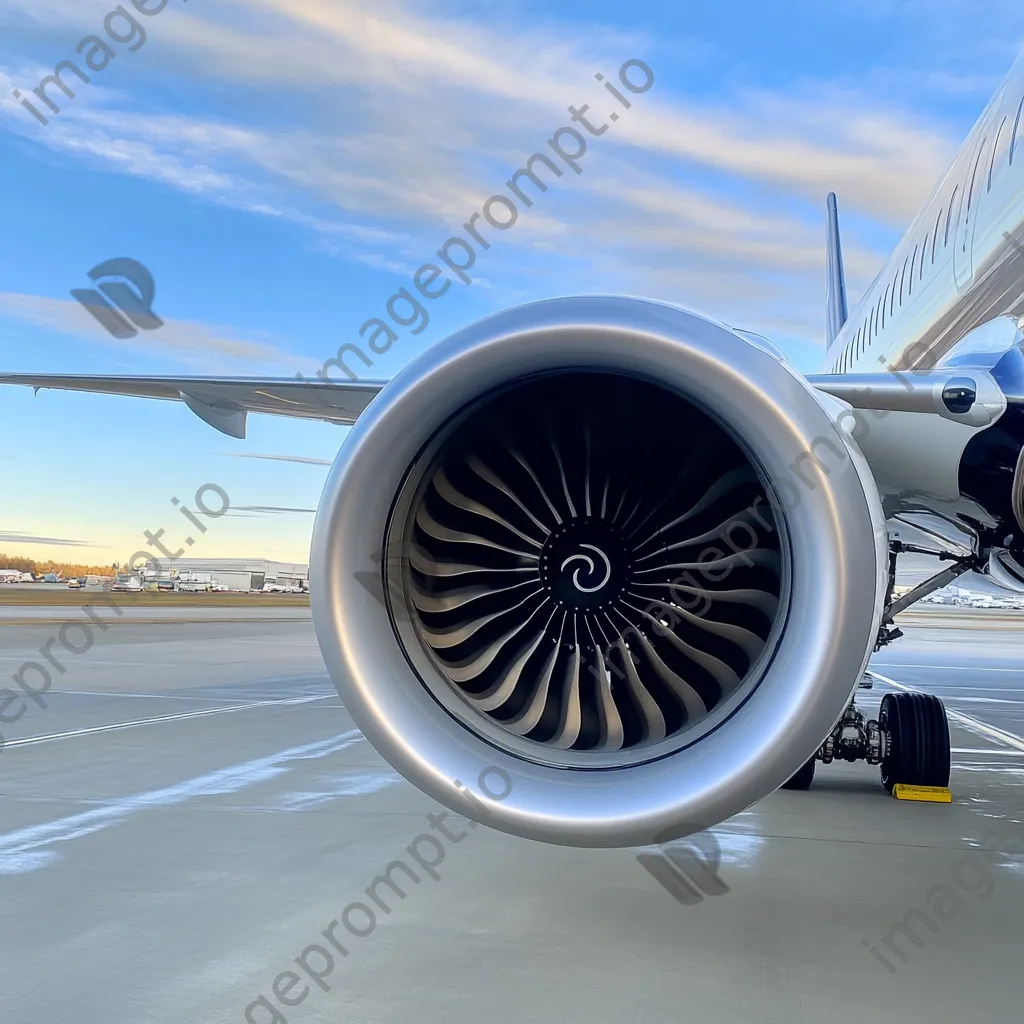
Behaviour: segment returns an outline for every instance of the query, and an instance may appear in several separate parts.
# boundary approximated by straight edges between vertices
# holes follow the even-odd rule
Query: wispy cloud
[[[206,50],[221,74],[243,80],[286,83],[303,90],[341,87],[335,95],[318,90],[327,107],[351,106],[354,97],[374,112],[374,133],[361,141],[372,159],[386,161],[388,191],[396,185],[406,197],[429,196],[434,209],[446,208],[443,186],[458,182],[458,152],[470,148],[493,152],[496,139],[519,139],[527,128],[565,110],[591,82],[594,71],[620,63],[626,50],[651,51],[653,40],[592,30],[583,41],[568,42],[562,30],[425,15],[405,4],[379,4],[369,13],[365,5],[335,0],[262,0],[261,8],[273,17],[274,31],[220,23],[215,33],[197,21],[176,20],[173,29],[194,52]],[[674,156],[816,199],[838,186],[855,207],[891,220],[908,217],[943,167],[950,141],[940,131],[896,114],[888,96],[868,97],[840,91],[826,83],[805,83],[800,96],[745,93],[711,103],[653,93],[618,127],[614,143]],[[323,182],[323,171],[296,156],[310,180]],[[405,168],[393,159],[415,152],[416,164]],[[348,145],[356,160],[361,143],[356,135]],[[351,175],[330,175],[349,184]]]
[[[219,453],[228,457],[279,461],[322,466],[331,466],[332,462],[327,460],[298,455],[254,453],[234,452],[236,453]]]
[[[99,84],[43,132],[14,103],[0,104],[9,127],[64,155],[251,213],[299,225],[315,235],[314,250],[406,277],[453,230],[568,118],[565,106],[607,98],[592,77],[597,69],[612,71],[627,56],[661,53],[662,41],[588,25],[584,33],[552,21],[525,25],[491,9],[487,21],[429,9],[425,1],[381,0],[370,9],[360,0],[227,0],[213,8],[182,7],[160,19],[161,52],[192,80],[241,85],[247,102],[189,114],[134,108]],[[802,338],[818,338],[823,269],[822,204],[826,191],[839,191],[843,210],[878,224],[884,234],[906,223],[941,173],[958,139],[943,122],[910,112],[867,74],[864,85],[806,80],[769,89],[729,88],[692,96],[670,87],[657,66],[659,84],[600,140],[600,157],[584,177],[565,176],[503,241],[504,279],[491,297],[496,301],[537,290],[556,267],[561,285],[635,290],[756,323],[760,302],[770,325],[785,323]],[[883,255],[846,237],[851,292],[871,278]],[[963,82],[937,80],[932,87],[967,88],[975,72],[963,69]],[[7,73],[10,87],[33,79],[21,68]],[[71,6],[71,0],[47,0],[47,16]],[[12,0],[25,16],[40,18],[29,0]]]
[[[232,506],[237,511],[258,513],[265,514],[289,514],[293,513],[314,514],[318,511],[314,508],[303,508],[255,505]]]
[[[87,311],[75,300],[0,291],[0,314],[65,334],[99,343],[131,348],[193,364],[210,365],[211,358],[251,364],[286,365],[293,369],[297,362],[295,356],[269,344],[230,336],[229,329],[186,320],[165,319],[164,326],[155,331],[143,332],[130,339],[115,339],[99,326]]]
[[[937,92],[955,96],[974,95],[987,97],[993,94],[1001,79],[1004,69],[1000,68],[998,73],[982,74],[957,74],[952,72],[937,70],[927,73],[923,81],[924,86]]]
[[[558,116],[590,86],[595,69],[615,67],[627,53],[651,51],[656,41],[590,27],[586,35],[569,40],[562,25],[526,27],[495,19],[487,26],[467,17],[423,13],[410,3],[378,2],[371,11],[355,0],[234,0],[207,14],[192,7],[161,20],[161,37],[197,75],[224,78],[258,88],[295,90],[294,128],[260,130],[244,125],[126,115],[86,105],[65,122],[90,130],[34,133],[48,144],[76,150],[186,190],[217,193],[238,182],[216,165],[230,156],[347,208],[450,219],[464,214],[465,197],[484,187],[465,155],[495,153]],[[653,93],[616,130],[614,144],[660,153],[817,200],[832,187],[842,189],[851,205],[889,220],[906,219],[942,168],[950,143],[939,128],[918,124],[894,111],[890,96],[867,96],[819,82],[807,82],[797,95],[747,92],[711,101]],[[316,105],[302,105],[302,94],[316,94]]]
[[[914,214],[953,154],[954,141],[937,130],[917,125],[879,109],[866,108],[861,97],[841,96],[819,86],[814,99],[790,98],[759,94],[735,98],[714,110],[654,103],[648,109],[640,108],[624,127],[623,137],[630,143],[700,163],[722,172],[771,185],[791,194],[819,202],[830,189],[840,193],[849,207],[900,227]]]
[[[232,507],[230,511],[224,513],[224,516],[242,518],[254,518],[262,515],[315,514],[317,510],[313,508],[304,508],[254,505],[237,505]]]
[[[44,544],[57,546],[80,547],[97,547],[98,545],[86,541],[64,538],[42,537],[16,532],[0,531],[0,543],[29,544]]]

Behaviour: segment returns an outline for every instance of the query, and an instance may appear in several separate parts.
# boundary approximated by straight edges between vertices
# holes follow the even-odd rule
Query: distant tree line
[[[0,569],[4,568],[16,570],[22,572],[29,572],[37,576],[47,573],[54,573],[69,577],[96,575],[106,576],[113,575],[117,570],[117,565],[94,566],[50,560],[40,561],[21,556],[10,556],[0,551]]]

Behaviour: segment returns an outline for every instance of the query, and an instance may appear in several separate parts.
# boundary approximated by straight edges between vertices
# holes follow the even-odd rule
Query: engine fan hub
[[[540,559],[540,581],[557,605],[577,612],[604,611],[615,604],[630,580],[632,566],[621,529],[601,518],[588,516],[569,521],[554,529],[545,542]]]

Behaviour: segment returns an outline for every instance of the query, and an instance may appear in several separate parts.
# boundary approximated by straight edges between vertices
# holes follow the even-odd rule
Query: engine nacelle
[[[312,546],[314,619],[324,657],[347,710],[372,744],[407,779],[437,800],[497,829],[538,840],[574,846],[634,846],[669,840],[716,824],[778,788],[813,754],[845,710],[873,647],[881,613],[887,540],[878,497],[860,453],[833,422],[830,405],[769,348],[680,308],[631,298],[589,297],[538,302],[481,320],[426,351],[384,388],[352,430],[331,471],[316,520]],[[817,458],[824,446],[845,457]]]

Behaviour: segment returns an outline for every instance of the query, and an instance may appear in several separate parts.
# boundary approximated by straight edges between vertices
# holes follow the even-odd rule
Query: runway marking
[[[156,625],[203,624],[225,624],[238,623],[247,624],[273,622],[306,622],[312,619],[307,615],[239,617],[198,617],[194,618],[174,617],[161,618],[153,617],[148,618],[134,617],[112,620],[121,624],[151,626]],[[60,626],[70,621],[78,621],[65,618],[9,618],[0,620],[0,628],[22,626]]]
[[[148,693],[144,694],[119,691],[99,691],[63,690],[51,691],[52,694],[88,695],[159,699],[200,701],[217,703],[222,701],[224,697],[178,696]],[[327,697],[332,694],[323,694]]]
[[[354,729],[329,739],[286,749],[273,754],[212,772],[166,787],[113,800],[100,807],[0,836],[0,875],[20,874],[39,869],[53,862],[59,855],[47,848],[54,844],[74,840],[119,823],[138,811],[181,804],[200,796],[213,796],[234,793],[287,772],[289,762],[321,758],[345,749],[363,740],[362,734]]]
[[[951,753],[966,754],[974,754],[990,756],[1017,757],[1024,756],[1024,751],[1020,751],[1013,749],[979,748],[951,748]]]
[[[89,666],[120,667],[135,667],[151,669],[164,667],[153,660],[142,662],[135,662],[116,660],[102,660],[89,658]],[[24,662],[26,653],[30,655],[34,653],[27,648],[20,653],[10,654],[0,654],[0,661]],[[222,667],[221,663],[204,662],[205,667]],[[207,639],[203,639],[202,643],[211,642]],[[233,662],[225,662],[229,665]]]
[[[282,793],[273,803],[262,809],[272,811],[298,813],[317,808],[345,797],[371,795],[393,786],[403,784],[406,780],[394,770],[372,771],[361,770],[354,772],[350,771],[321,777],[317,780],[325,784],[326,788],[318,790],[306,790]]]
[[[1020,675],[1024,676],[1024,672],[1019,666],[1015,667],[990,667],[980,668],[977,666],[963,666],[942,664],[942,670],[951,670],[981,672],[1014,672]],[[910,668],[929,669],[934,670],[936,664],[906,663],[898,663],[886,667],[897,670],[903,668]]]
[[[6,741],[4,747],[18,747],[87,735],[116,731],[169,721],[178,721],[232,712],[270,705],[302,704],[325,699],[335,694],[326,694],[321,696],[268,700],[154,717],[146,719],[110,724],[36,736],[11,739]]]
[[[948,717],[952,718],[965,726],[968,730],[1003,743],[1020,751],[1024,751],[1024,739],[1006,731],[1002,730],[957,711],[947,708],[946,712]],[[901,683],[873,670],[868,669],[868,674],[881,681],[900,690],[911,692],[921,692],[914,687]]]
[[[89,695],[137,698],[209,702],[218,703],[228,698],[224,696],[207,696],[183,695],[179,696],[150,693],[135,693],[124,691],[90,691],[61,689],[63,690],[51,691],[52,694]],[[314,697],[330,697],[337,696],[337,691],[330,690],[319,694],[306,694],[303,696]]]
[[[943,699],[949,701],[953,701],[973,703],[980,703],[1003,704],[1017,705],[1024,704],[1024,701],[1005,698],[999,698],[972,696],[962,696],[951,694],[945,694]]]
[[[974,703],[1007,704],[1012,705],[1019,705],[1024,704],[1024,700],[1017,699],[974,696],[962,696],[957,693],[943,693],[943,701],[950,701]]]

